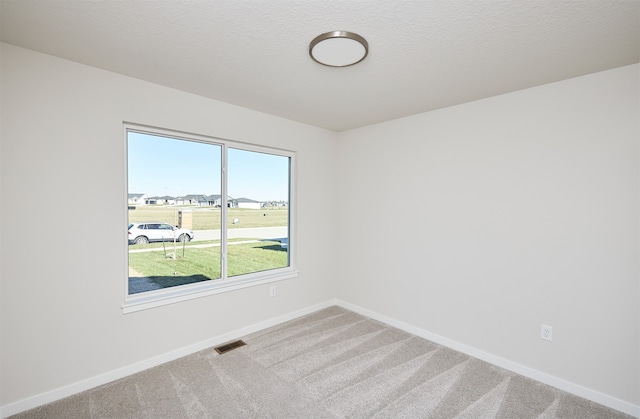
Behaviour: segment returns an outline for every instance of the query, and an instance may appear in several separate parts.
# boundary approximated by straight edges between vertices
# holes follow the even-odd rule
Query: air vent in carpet
[[[224,344],[215,348],[214,348],[219,354],[223,354],[239,347],[244,346],[247,344],[245,342],[241,340],[237,340],[229,343]]]

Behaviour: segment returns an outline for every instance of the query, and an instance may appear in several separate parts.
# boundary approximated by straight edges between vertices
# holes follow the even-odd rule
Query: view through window
[[[223,281],[290,266],[289,245],[290,156],[267,150],[232,146],[224,142],[217,143],[127,129],[128,176],[128,295],[137,294],[206,281]]]

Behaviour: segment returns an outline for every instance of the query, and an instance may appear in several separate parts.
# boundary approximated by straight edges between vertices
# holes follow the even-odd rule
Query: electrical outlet
[[[545,340],[552,341],[552,327],[547,325],[543,325],[542,323],[541,328],[541,333],[540,337]]]
[[[276,296],[276,286],[274,285],[270,287],[270,296],[272,297]]]

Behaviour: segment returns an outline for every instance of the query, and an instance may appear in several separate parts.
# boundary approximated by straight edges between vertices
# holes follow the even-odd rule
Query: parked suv
[[[176,227],[166,223],[156,222],[145,222],[141,223],[131,223],[128,227],[128,240],[129,244],[144,244],[152,242],[171,241],[175,240],[181,242],[187,242],[193,239],[194,235],[193,231],[182,228]]]

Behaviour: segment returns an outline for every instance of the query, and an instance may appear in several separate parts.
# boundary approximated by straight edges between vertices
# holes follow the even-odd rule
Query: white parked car
[[[166,223],[156,222],[144,222],[142,223],[131,223],[128,227],[128,240],[129,244],[144,244],[152,242],[172,241],[175,240],[181,242],[187,242],[193,239],[194,235],[192,230],[176,227]]]

